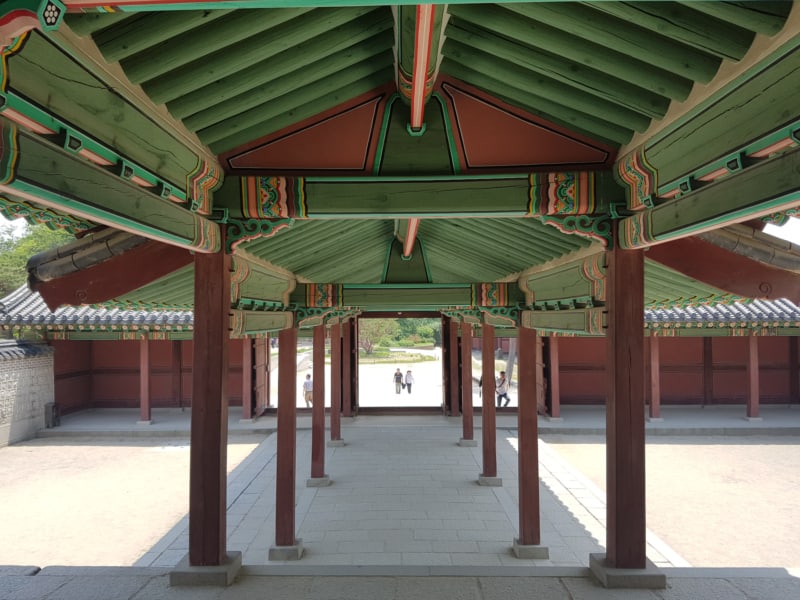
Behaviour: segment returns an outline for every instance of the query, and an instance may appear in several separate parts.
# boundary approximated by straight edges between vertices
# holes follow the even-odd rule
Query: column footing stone
[[[662,570],[658,568],[648,559],[645,568],[641,569],[613,568],[606,565],[606,553],[590,553],[590,569],[595,578],[606,588],[647,589],[663,589],[667,588],[666,576]]]
[[[143,426],[148,425],[152,425],[153,424],[153,420],[152,419],[150,420],[140,420],[136,422],[137,425],[141,425]]]
[[[547,421],[552,422],[563,422],[563,418],[561,417],[555,417],[547,416],[546,419]]]
[[[514,538],[513,543],[512,550],[517,559],[549,559],[549,549],[547,546],[537,545],[524,545],[520,543],[518,538]]]
[[[268,560],[272,561],[276,561],[299,560],[302,556],[304,550],[302,542],[302,539],[296,537],[294,545],[286,546],[274,546],[270,547],[268,555]]]
[[[478,484],[482,486],[498,487],[502,487],[502,478],[495,476],[485,476],[481,474],[478,479]]]
[[[330,486],[332,482],[329,476],[327,474],[321,477],[314,477],[307,479],[306,487],[325,487]]]
[[[763,421],[763,418],[761,417],[748,417],[746,416],[742,418],[745,419],[743,420],[750,422],[758,422]]]
[[[459,446],[464,447],[476,447],[477,445],[477,440],[473,439],[467,439],[461,438],[458,443]]]
[[[327,443],[327,447],[343,447],[346,445],[345,444],[344,440],[328,440]]]
[[[240,570],[242,565],[242,552],[236,551],[227,553],[225,562],[221,565],[203,566],[193,566],[189,564],[189,557],[188,553],[169,574],[169,586],[228,586],[232,584]]]
[[[650,422],[662,422],[664,418],[660,417],[647,417],[647,421]]]

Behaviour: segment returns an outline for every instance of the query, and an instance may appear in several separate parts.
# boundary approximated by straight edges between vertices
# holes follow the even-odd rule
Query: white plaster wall
[[[54,381],[53,354],[41,356],[0,359],[0,447],[35,437],[37,431],[45,427],[45,403],[54,402]]]

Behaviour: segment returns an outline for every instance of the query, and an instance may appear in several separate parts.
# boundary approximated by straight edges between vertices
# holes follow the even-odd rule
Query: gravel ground
[[[796,549],[800,534],[800,440],[794,437],[729,436],[699,437],[658,437],[649,438],[646,445],[647,477],[647,526],[694,567],[800,567],[800,555]],[[581,436],[549,435],[542,438],[565,459],[601,489],[605,490],[605,443],[601,436]]]

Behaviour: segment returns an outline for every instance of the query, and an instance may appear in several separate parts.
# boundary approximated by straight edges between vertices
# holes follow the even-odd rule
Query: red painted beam
[[[697,280],[725,291],[748,298],[772,299],[786,298],[796,303],[800,302],[800,275],[730,252],[700,238],[684,238],[652,246],[647,249],[647,258]]]
[[[61,305],[76,305],[103,302],[128,293],[164,276],[192,263],[193,256],[188,250],[156,241],[148,241],[128,251],[86,269],[74,272],[59,278],[34,284],[32,288],[40,294],[49,308],[54,311]]]
[[[424,108],[426,96],[426,86],[430,61],[430,56],[434,27],[434,6],[429,4],[417,5],[416,14],[416,23],[414,61],[411,94],[411,120],[410,127],[412,131],[417,132],[421,130],[424,122]]]

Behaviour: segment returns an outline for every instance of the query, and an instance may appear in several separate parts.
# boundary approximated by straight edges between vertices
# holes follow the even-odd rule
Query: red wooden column
[[[660,344],[658,336],[653,335],[649,337],[650,381],[650,397],[649,418],[652,420],[661,420],[660,402],[661,398],[660,393]]]
[[[316,325],[313,330],[313,392],[312,417],[311,479],[306,482],[309,487],[315,487],[326,486],[330,484],[330,479],[325,473],[325,354],[325,325]]]
[[[518,558],[549,558],[548,548],[541,546],[538,458],[538,415],[536,394],[537,386],[536,351],[537,335],[535,329],[518,328],[519,369],[518,382],[518,475],[519,499],[519,537],[514,540],[513,551]]]
[[[703,406],[713,403],[713,398],[714,394],[713,389],[713,348],[712,344],[713,338],[705,337],[703,341]]]
[[[759,404],[760,400],[759,385],[759,365],[758,336],[752,335],[748,338],[748,353],[746,369],[748,384],[746,414],[747,419],[760,419],[759,414]]]
[[[227,393],[230,291],[230,257],[223,252],[211,254],[196,253],[194,260],[195,275],[194,290],[193,358],[191,426],[189,523],[189,561],[192,566],[222,565],[226,559],[226,486],[228,411]]]
[[[560,419],[560,371],[559,352],[558,337],[552,334],[549,338],[549,362],[551,407],[550,414],[550,419]]]
[[[341,396],[342,406],[342,413],[344,417],[352,417],[353,381],[352,365],[353,339],[353,329],[350,321],[345,321],[342,325],[342,392]]]
[[[608,315],[607,344],[608,348],[607,441],[607,545],[606,566],[614,568],[642,569],[646,567],[645,510],[644,347],[644,271],[643,250],[621,250],[614,240],[614,249],[606,252],[607,265]]]
[[[458,342],[458,323],[450,317],[448,330],[449,336],[448,348],[449,368],[449,384],[447,388],[449,391],[449,398],[450,416],[456,417],[460,415],[459,404],[459,370],[458,365],[459,361]]]
[[[171,345],[172,349],[172,399],[176,402],[178,407],[183,407],[182,396],[183,391],[182,378],[182,340],[173,340]]]
[[[151,407],[150,382],[149,351],[149,338],[143,337],[140,341],[139,365],[140,375],[140,418],[137,424],[152,424]]]
[[[330,439],[328,443],[329,446],[342,446],[341,429],[342,391],[342,350],[341,323],[337,323],[331,326],[330,338],[331,356],[331,397],[330,420]]]
[[[788,338],[789,350],[788,348],[789,364],[789,402],[800,403],[800,363],[799,359],[800,351],[800,338],[793,336]]]
[[[482,389],[482,446],[483,470],[479,477],[478,484],[490,486],[502,486],[502,480],[497,476],[496,453],[496,423],[495,400],[494,351],[495,339],[493,326],[486,324],[482,324],[482,378],[483,382]]]
[[[462,384],[462,438],[458,443],[462,446],[476,446],[477,442],[474,440],[472,376],[472,325],[462,322],[461,327]]]
[[[242,418],[244,420],[250,420],[254,417],[252,408],[253,402],[253,368],[252,341],[250,337],[246,336],[241,340],[242,346]]]
[[[277,430],[275,523],[275,545],[269,549],[269,560],[295,560],[301,557],[303,550],[301,540],[295,538],[295,493],[296,471],[296,434],[297,372],[296,368],[297,340],[297,328],[291,328],[279,331],[278,385]]]

